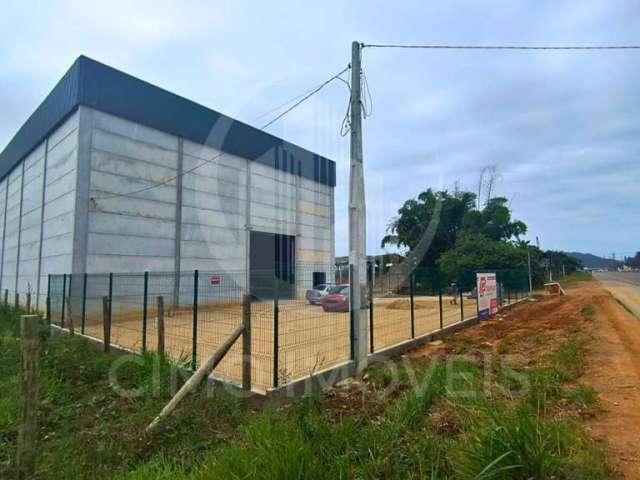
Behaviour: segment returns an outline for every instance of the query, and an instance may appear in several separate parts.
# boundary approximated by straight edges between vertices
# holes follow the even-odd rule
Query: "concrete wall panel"
[[[3,289],[9,290],[9,298],[12,299],[16,291],[16,279],[19,250],[20,220],[21,216],[22,172],[23,165],[21,164],[14,169],[8,177],[8,193],[6,215],[5,240],[5,244],[3,260],[3,274],[2,281]]]
[[[91,141],[90,203],[87,242],[87,271],[91,273],[161,271],[172,271],[175,254],[176,182],[178,163],[178,141],[177,137],[109,115],[94,111]]]

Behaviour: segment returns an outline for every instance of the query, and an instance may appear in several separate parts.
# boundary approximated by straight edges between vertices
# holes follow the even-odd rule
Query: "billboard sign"
[[[478,319],[485,319],[498,312],[498,308],[497,285],[495,273],[477,273],[477,297]]]

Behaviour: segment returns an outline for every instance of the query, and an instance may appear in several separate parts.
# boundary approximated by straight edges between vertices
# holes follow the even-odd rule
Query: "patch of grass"
[[[582,408],[591,408],[599,404],[598,396],[597,392],[590,386],[581,384],[576,387],[567,391],[566,396],[568,399]]]
[[[236,399],[220,390],[208,396],[203,390],[187,398],[160,434],[151,442],[142,435],[144,428],[165,405],[180,379],[176,368],[156,355],[128,356],[107,355],[98,351],[83,339],[57,333],[41,342],[41,353],[39,383],[40,397],[39,412],[41,456],[38,461],[37,478],[110,478],[117,473],[133,469],[140,464],[153,463],[156,457],[170,459],[187,459],[192,468],[212,449],[227,442],[238,435],[236,428],[246,414],[246,408]],[[0,325],[5,335],[0,338],[0,462],[0,478],[12,478],[12,464],[15,452],[19,398],[20,345],[13,316],[0,317]]]
[[[594,305],[589,303],[582,305],[581,310],[580,312],[582,316],[589,319],[595,316],[596,314],[596,309]]]
[[[576,338],[571,338],[560,345],[556,352],[551,357],[554,369],[558,374],[561,381],[564,382],[574,380],[582,374],[583,368],[584,345],[582,341]]]
[[[499,405],[494,405],[475,418],[472,426],[459,442],[459,448],[454,467],[456,478],[464,479],[563,478],[608,478],[609,471],[602,462],[604,454],[600,446],[589,441],[577,424],[544,419],[535,411],[526,406],[512,408]],[[585,450],[589,451],[589,456],[584,455]]]
[[[122,480],[165,479],[373,479],[414,479],[611,478],[602,448],[588,438],[573,417],[559,419],[548,416],[551,407],[568,399],[577,405],[592,406],[596,393],[582,385],[569,389],[564,384],[575,381],[582,372],[583,343],[576,337],[568,339],[536,368],[512,367],[531,384],[529,396],[496,395],[486,384],[505,380],[488,375],[476,357],[446,357],[427,362],[397,361],[393,368],[376,364],[367,373],[367,380],[377,389],[392,385],[396,371],[402,388],[385,402],[379,416],[371,419],[365,409],[336,420],[318,396],[300,399],[289,405],[252,412],[237,399],[220,391],[208,396],[202,391],[188,397],[160,433],[151,440],[140,433],[165,404],[179,379],[173,366],[154,355],[122,357],[100,353],[81,339],[56,334],[45,341],[42,356],[40,419],[41,437],[38,479],[115,478]],[[13,335],[0,338],[0,478],[11,478],[10,462],[14,455],[19,394],[19,341]],[[507,376],[502,388],[522,386],[521,379]],[[141,394],[132,397],[122,396],[112,384]],[[473,342],[463,340],[454,345],[460,349],[473,348]],[[16,333],[8,320],[5,331]]]
[[[568,284],[578,282],[589,281],[593,280],[593,276],[591,272],[582,270],[578,270],[566,276],[561,278],[560,281],[561,284]]]

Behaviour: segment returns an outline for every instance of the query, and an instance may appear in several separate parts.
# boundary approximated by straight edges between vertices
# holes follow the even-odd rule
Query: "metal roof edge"
[[[16,166],[44,141],[46,137],[69,117],[77,108],[79,100],[79,56],[43,100],[18,130],[0,153],[0,181],[7,177]]]
[[[42,102],[19,129],[0,154],[0,182],[5,177],[81,104],[108,113],[202,144],[211,146],[225,153],[240,156],[333,187],[337,184],[335,162],[287,141],[157,86],[85,56],[81,55],[75,61]]]

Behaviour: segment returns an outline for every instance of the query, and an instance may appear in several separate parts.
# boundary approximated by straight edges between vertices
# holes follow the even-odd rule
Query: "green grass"
[[[589,281],[593,280],[593,276],[591,272],[582,270],[578,270],[566,276],[560,278],[559,280],[561,284],[568,284],[578,282]]]
[[[582,316],[588,319],[593,318],[596,314],[596,309],[594,305],[589,303],[585,304],[583,304],[581,308],[581,312],[580,312]]]
[[[121,480],[164,479],[406,479],[609,478],[610,474],[602,448],[586,436],[577,417],[555,418],[549,413],[559,404],[593,405],[597,399],[594,391],[585,386],[570,387],[582,373],[583,343],[570,338],[526,376],[532,387],[522,399],[485,390],[485,369],[473,359],[458,357],[450,362],[414,363],[409,371],[405,362],[396,363],[403,393],[381,397],[380,415],[373,417],[362,407],[336,420],[320,397],[308,397],[284,406],[253,410],[221,390],[209,398],[201,392],[188,397],[158,436],[151,440],[140,433],[168,400],[172,378],[172,366],[151,354],[121,366],[116,375],[123,387],[141,389],[146,394],[135,398],[122,398],[109,384],[109,372],[121,356],[105,355],[79,339],[63,335],[43,336],[40,415],[40,452],[37,479],[116,478]],[[15,451],[19,393],[19,342],[16,336],[16,315],[9,311],[0,311],[0,380],[0,478],[12,478],[11,464]],[[382,389],[393,381],[389,368],[380,365],[371,368],[367,374],[370,383]],[[489,381],[508,387],[509,377],[497,376]]]

